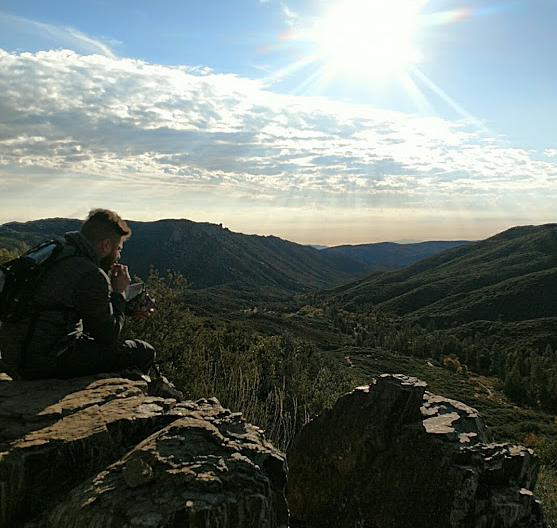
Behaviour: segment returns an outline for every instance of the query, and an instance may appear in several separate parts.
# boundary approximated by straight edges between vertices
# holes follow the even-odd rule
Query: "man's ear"
[[[112,248],[112,244],[110,238],[106,238],[99,241],[98,246],[100,256],[103,257],[109,254]]]

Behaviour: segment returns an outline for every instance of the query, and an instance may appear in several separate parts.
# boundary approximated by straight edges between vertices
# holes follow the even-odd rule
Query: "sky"
[[[291,0],[119,1],[3,0],[0,4],[0,223],[55,217],[84,218],[91,207],[113,208],[126,219],[140,221],[175,218],[222,224],[233,231],[276,236],[303,244],[339,245],[391,241],[482,239],[514,226],[556,222],[557,170],[557,0]]]

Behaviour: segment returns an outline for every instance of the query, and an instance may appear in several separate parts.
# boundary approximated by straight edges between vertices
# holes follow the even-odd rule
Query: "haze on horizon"
[[[225,225],[234,231],[276,236],[304,244],[340,245],[383,241],[482,239],[513,226],[553,222],[557,183],[557,108],[554,97],[557,73],[551,66],[557,38],[551,24],[557,15],[557,4],[548,1],[500,3],[478,0],[464,4],[456,2],[394,0],[390,3],[360,0],[281,2],[274,0],[249,0],[193,5],[167,0],[156,3],[126,0],[110,6],[99,0],[38,2],[5,0],[0,13],[0,223],[52,217],[83,218],[91,207],[111,207],[128,219],[140,221],[179,218]]]

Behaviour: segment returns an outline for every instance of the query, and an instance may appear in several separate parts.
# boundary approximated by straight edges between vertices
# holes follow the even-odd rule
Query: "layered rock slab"
[[[317,528],[514,528],[545,528],[540,506],[533,493],[538,470],[538,461],[531,450],[518,446],[488,444],[483,423],[475,410],[461,403],[428,393],[424,382],[401,375],[383,375],[368,386],[358,388],[338,400],[334,407],[308,424],[295,439],[288,455],[289,473],[287,491],[292,527]]]
[[[54,510],[48,517],[47,527],[83,528],[125,526],[166,527],[227,527],[268,528],[287,525],[287,510],[283,492],[285,482],[284,459],[261,441],[261,431],[243,422],[239,414],[226,411],[215,402],[207,401],[184,408],[185,416],[153,435],[108,468],[72,491],[68,499]]]
[[[215,399],[177,403],[173,400],[148,396],[147,381],[100,376],[65,381],[51,380],[36,382],[0,382],[0,527],[16,528],[33,519],[27,526],[109,528],[129,526],[170,527],[174,526],[233,527],[286,527],[288,515],[284,495],[286,472],[284,457],[265,440],[261,430],[245,422],[240,414],[225,410]]]

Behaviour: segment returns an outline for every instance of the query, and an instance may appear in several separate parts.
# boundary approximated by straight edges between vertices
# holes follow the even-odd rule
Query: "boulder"
[[[488,444],[485,427],[476,410],[459,402],[433,395],[426,391],[426,384],[417,379],[399,375],[383,375],[368,386],[360,387],[340,398],[332,408],[306,425],[295,439],[288,455],[289,468],[287,490],[292,527],[317,528],[503,528],[545,528],[540,506],[533,493],[538,471],[538,460],[531,450],[518,446]]]
[[[148,378],[132,380],[112,375],[99,375],[69,380],[48,380],[27,382],[0,380],[0,526],[8,528],[39,528],[198,527],[250,527],[279,528],[288,526],[288,514],[284,494],[286,471],[284,456],[266,441],[261,430],[245,422],[241,415],[225,409],[214,399],[178,403],[174,400],[149,395]]]

